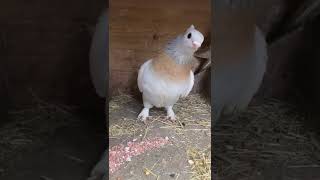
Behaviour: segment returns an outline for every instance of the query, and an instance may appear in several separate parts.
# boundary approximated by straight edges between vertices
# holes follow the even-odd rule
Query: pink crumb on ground
[[[147,151],[154,149],[159,148],[169,142],[168,138],[156,137],[157,138],[148,139],[138,142],[132,141],[128,142],[126,147],[122,144],[120,144],[109,149],[109,172],[112,173],[119,169],[120,166],[126,161],[131,161],[131,157],[137,156]]]

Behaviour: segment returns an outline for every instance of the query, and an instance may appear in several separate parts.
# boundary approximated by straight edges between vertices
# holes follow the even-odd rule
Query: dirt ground
[[[109,142],[111,147],[121,144],[125,145],[129,141],[141,142],[147,139],[158,137],[167,138],[169,143],[161,147],[146,152],[137,156],[133,157],[128,161],[124,162],[117,171],[109,175],[111,180],[149,180],[158,179],[162,180],[173,179],[178,179],[182,180],[189,179],[208,179],[211,175],[210,169],[211,157],[211,107],[205,100],[198,95],[192,95],[181,101],[173,108],[178,118],[176,122],[172,122],[165,118],[166,113],[164,109],[153,108],[150,112],[151,117],[145,124],[137,120],[137,116],[140,112],[142,107],[142,103],[130,97],[122,98],[115,98],[109,104]],[[194,153],[199,152],[204,159],[203,164],[208,169],[201,172],[201,167],[199,168],[196,158],[191,153],[192,148]]]
[[[38,104],[38,106],[23,110],[10,112],[10,121],[3,124],[0,128],[0,179],[5,180],[19,180],[24,179],[31,180],[35,179],[50,180],[85,180],[88,176],[92,168],[100,157],[101,153],[104,148],[105,136],[105,127],[103,119],[103,109],[101,117],[94,115],[99,113],[91,112],[81,113],[77,110],[73,110],[67,107],[49,104]]]
[[[292,105],[275,100],[268,100],[250,106],[248,111],[237,116],[223,119],[214,128],[214,155],[213,160],[214,172],[218,172],[220,180],[320,180],[320,149],[319,136],[316,131],[312,131],[303,126],[304,116]],[[91,169],[99,159],[104,148],[102,143],[105,137],[105,128],[93,113],[82,114],[70,107],[41,103],[31,109],[10,112],[11,121],[4,123],[0,128],[0,179],[7,180],[33,179],[54,180],[85,180],[88,176]],[[139,143],[156,137],[168,139],[169,143],[155,149],[146,151],[123,162],[119,169],[110,175],[110,179],[115,180],[192,179],[207,180],[211,175],[210,169],[211,161],[211,108],[207,101],[196,94],[178,102],[174,109],[178,118],[175,123],[165,119],[165,110],[153,108],[150,112],[152,117],[145,124],[135,120],[142,107],[142,103],[126,95],[113,98],[109,104],[109,137],[110,147],[114,147],[120,144],[127,146],[128,141]]]

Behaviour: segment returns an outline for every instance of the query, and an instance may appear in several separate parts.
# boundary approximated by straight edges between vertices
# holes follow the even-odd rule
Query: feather
[[[201,45],[205,37],[191,25],[185,33],[178,36],[167,44],[164,50],[154,58],[147,61],[140,67],[138,75],[138,87],[143,97],[144,108],[141,112],[138,117],[144,121],[149,114],[149,110],[152,106],[161,107],[166,107],[168,116],[174,119],[175,117],[172,107],[178,100],[181,97],[186,97],[190,92],[194,84],[194,75],[192,71],[192,62],[194,53]]]

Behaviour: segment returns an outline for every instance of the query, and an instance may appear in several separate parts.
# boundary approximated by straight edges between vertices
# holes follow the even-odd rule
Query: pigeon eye
[[[191,33],[190,33],[187,35],[188,39],[192,38],[191,37]]]

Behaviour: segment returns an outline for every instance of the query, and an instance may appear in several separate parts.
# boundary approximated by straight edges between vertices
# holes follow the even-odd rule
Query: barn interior
[[[197,71],[195,78],[195,84],[190,96],[178,102],[173,108],[179,121],[172,122],[165,118],[166,114],[163,108],[151,108],[150,117],[145,123],[137,120],[138,115],[143,107],[142,97],[137,85],[138,71],[141,65],[149,59],[156,57],[170,40],[185,32],[193,24],[205,37],[204,47],[210,44],[210,32],[211,10],[209,0],[193,1],[178,0],[174,1],[167,0],[159,1],[138,0],[133,3],[129,0],[115,1],[109,1],[109,17],[110,21],[109,28],[109,99],[108,115],[109,133],[109,155],[110,179],[182,179],[190,179],[192,175],[187,158],[197,159],[202,152],[206,154],[204,171],[197,171],[195,176],[201,175],[204,179],[211,178],[210,163],[210,127],[211,111],[208,89],[210,70]],[[203,65],[208,61],[195,58],[193,69],[198,70]],[[112,154],[120,154],[128,158],[122,159]],[[153,148],[146,147],[142,144],[150,144]],[[157,146],[159,142],[163,142],[163,146]],[[131,149],[128,144],[138,149]],[[127,152],[122,151],[122,148],[127,148]]]
[[[41,1],[35,0],[27,2],[13,0],[2,2],[0,9],[1,42],[0,81],[1,112],[0,133],[0,178],[8,180],[25,179],[85,179],[100,156],[104,148],[105,134],[104,101],[96,95],[90,79],[88,64],[88,56],[92,32],[98,17],[108,3],[104,1]],[[314,0],[303,1],[265,0],[254,4],[256,23],[266,35],[268,46],[268,67],[262,86],[246,112],[236,117],[226,119],[213,128],[213,171],[222,179],[246,179],[259,180],[288,179],[314,180],[319,179],[319,152],[320,148],[318,130],[319,80],[317,72],[319,54],[318,35],[320,23],[318,1]],[[128,99],[135,99],[127,104],[136,110],[141,108],[141,97],[135,85],[137,69],[143,61],[153,56],[164,43],[181,31],[193,21],[205,35],[206,39],[210,39],[210,1],[162,1],[152,2],[139,0],[134,4],[124,1],[112,1],[114,8],[110,8],[110,23],[114,23],[110,30],[115,35],[110,37],[110,67],[109,94],[110,100],[125,100],[121,105],[126,104]],[[151,173],[174,179],[181,176],[178,169],[167,171],[158,167],[152,168],[159,159],[152,159],[141,165],[142,169],[135,169],[143,180],[155,177]],[[196,84],[192,94],[196,95],[205,92],[208,87],[208,69],[196,75]],[[211,133],[207,133],[209,123],[200,124],[205,140],[209,142]],[[195,107],[202,108],[208,107],[203,101],[189,99],[186,103],[198,102]],[[128,130],[129,134],[120,134],[109,126],[109,132],[131,138],[132,129]],[[174,128],[174,133],[184,132],[182,126],[177,128],[170,124],[170,128]],[[150,135],[148,131],[141,131],[142,137]],[[154,111],[154,114],[164,115],[162,111]],[[133,127],[140,124],[129,120]],[[193,150],[189,153],[196,156],[198,152]],[[117,118],[128,112],[119,112]],[[208,178],[208,168],[203,172]],[[181,103],[179,109],[186,109]],[[175,137],[171,131],[165,132]],[[129,116],[135,118],[136,112]],[[197,142],[204,139],[192,139]],[[141,157],[140,162],[147,159]],[[164,160],[163,164],[171,164]],[[114,177],[120,176],[118,172]]]
[[[108,4],[105,0],[92,1],[88,0],[78,1],[18,1],[1,1],[0,23],[1,29],[0,92],[1,115],[0,128],[0,179],[6,180],[27,179],[86,179],[92,168],[98,160],[105,146],[105,100],[97,96],[90,78],[89,67],[89,51],[94,28],[98,17]]]
[[[217,40],[224,40],[223,34],[233,33],[227,28],[222,29],[224,13],[229,12],[234,12],[235,16],[229,13],[231,22],[238,23],[240,27],[247,22],[248,8],[254,13],[257,26],[264,32],[268,45],[268,58],[267,67],[262,84],[259,90],[252,100],[247,110],[239,114],[222,118],[213,128],[213,159],[214,173],[219,179],[263,180],[288,180],[319,179],[319,134],[318,91],[318,53],[319,45],[317,45],[319,25],[319,1],[286,1],[277,0],[273,1],[229,1],[232,5],[221,11],[217,9],[215,16],[215,24],[218,30],[213,36],[223,36]],[[214,40],[219,49],[243,46],[243,41],[235,38],[234,44],[226,46]],[[241,55],[236,50],[234,56]]]
[[[292,180],[319,179],[319,155],[317,112],[317,48],[316,44],[319,6],[318,1],[296,1],[276,0],[259,2],[238,0],[222,2],[229,4],[227,9],[219,9],[218,0],[213,3],[213,19],[205,19],[212,12],[206,8],[211,4],[206,1],[183,3],[179,1],[169,2],[165,1],[148,3],[144,1],[139,1],[134,5],[124,1],[111,3],[110,22],[110,39],[109,122],[109,140],[111,147],[121,142],[130,142],[130,138],[136,141],[154,135],[171,136],[181,142],[190,140],[199,152],[205,152],[204,160],[200,163],[193,163],[197,153],[193,151],[193,158],[181,145],[179,150],[167,149],[166,154],[161,150],[156,150],[152,157],[142,155],[124,162],[120,169],[109,177],[116,178],[136,177],[140,179],[158,178],[209,179],[210,155],[206,154],[209,149],[212,151],[213,177],[225,180],[271,180],[281,179]],[[210,72],[216,62],[226,57],[236,60],[238,56],[243,56],[244,42],[248,40],[248,33],[246,27],[255,24],[260,28],[267,42],[268,58],[266,71],[261,86],[245,112],[224,118],[213,127],[212,136],[213,140],[212,149],[203,146],[209,139],[204,135],[212,123],[198,124],[198,128],[180,126],[176,124],[171,124],[167,131],[156,131],[164,127],[151,120],[151,124],[133,123],[142,107],[141,95],[136,86],[136,79],[139,66],[147,59],[153,56],[165,42],[183,29],[190,21],[195,21],[200,31],[204,32],[207,42],[204,48],[213,43],[212,66],[196,75],[196,83],[190,97],[194,98],[194,95],[203,95],[207,100],[211,96],[204,92],[210,92]],[[177,111],[181,110],[181,104],[192,104],[186,111],[180,111],[181,120],[182,124],[190,125],[188,121],[183,121],[183,114],[202,113],[195,110],[199,108],[199,104],[193,104],[193,101],[187,100],[177,104]],[[196,129],[203,134],[189,134],[184,132],[191,129]],[[154,117],[163,116],[163,112],[154,109]],[[169,166],[167,158],[172,159],[176,152],[180,155],[175,160],[171,160]],[[199,59],[195,66],[201,69],[203,60]],[[191,176],[187,176],[183,171],[192,169]],[[186,135],[187,139],[179,139],[181,133]],[[180,16],[182,20],[176,21]],[[194,139],[189,137],[199,137]]]

